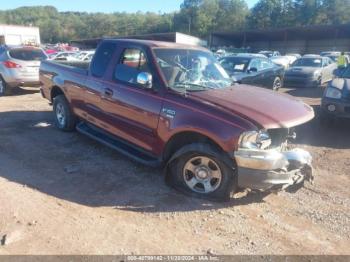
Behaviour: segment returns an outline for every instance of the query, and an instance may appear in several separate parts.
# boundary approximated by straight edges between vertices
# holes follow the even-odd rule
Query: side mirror
[[[137,83],[148,89],[150,89],[152,88],[152,84],[153,78],[151,74],[146,72],[142,72],[137,75]]]
[[[258,72],[257,68],[253,67],[249,69],[248,72]]]

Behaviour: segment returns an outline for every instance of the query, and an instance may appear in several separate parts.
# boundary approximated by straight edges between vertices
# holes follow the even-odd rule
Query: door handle
[[[113,90],[112,90],[109,88],[105,88],[104,91],[104,95],[107,97],[112,97],[113,95]]]

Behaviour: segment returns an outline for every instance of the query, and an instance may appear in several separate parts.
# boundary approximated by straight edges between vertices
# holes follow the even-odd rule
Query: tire
[[[175,154],[176,158],[169,163],[169,171],[167,175],[167,180],[168,184],[181,192],[191,196],[220,202],[229,201],[231,192],[235,191],[237,184],[236,168],[231,159],[222,152],[207,144],[193,144],[185,146],[176,153]]]
[[[274,91],[278,91],[282,86],[282,81],[280,77],[276,77],[273,82],[272,89]]]
[[[70,132],[74,131],[76,126],[77,120],[76,116],[73,113],[67,100],[64,95],[59,95],[54,98],[53,107],[54,116],[55,120],[55,123],[58,129],[59,129],[66,132]]]
[[[11,89],[6,82],[2,77],[1,75],[0,78],[0,97],[3,96],[10,95],[11,93]]]

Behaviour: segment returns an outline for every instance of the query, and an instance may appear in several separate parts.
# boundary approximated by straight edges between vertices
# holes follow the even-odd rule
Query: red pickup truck
[[[280,190],[312,178],[311,157],[309,153],[301,149],[287,150],[287,139],[293,135],[293,128],[314,118],[313,108],[290,96],[257,87],[242,85],[233,85],[228,75],[207,49],[170,43],[151,41],[106,39],[101,42],[91,63],[66,63],[45,61],[41,64],[40,71],[41,90],[43,97],[52,102],[56,126],[63,131],[76,130],[113,148],[142,163],[154,166],[162,166],[165,171],[166,181],[176,188],[191,195],[216,200],[227,200],[236,188],[249,188],[255,190]]]

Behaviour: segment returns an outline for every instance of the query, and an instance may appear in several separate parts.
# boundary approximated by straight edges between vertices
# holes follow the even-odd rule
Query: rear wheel
[[[9,91],[11,91],[10,88],[4,79],[0,76],[0,96],[10,95],[11,92]]]
[[[59,95],[54,98],[53,108],[55,120],[56,125],[60,130],[68,132],[74,131],[76,126],[77,120],[74,114],[71,109],[67,100],[64,95]]]
[[[282,81],[280,77],[276,77],[274,80],[272,88],[272,90],[277,91],[282,87]]]
[[[181,152],[178,158],[173,161],[170,165],[171,174],[168,180],[172,186],[182,192],[195,197],[204,198],[216,201],[228,201],[231,193],[234,189],[236,185],[236,168],[230,165],[225,161],[223,160],[226,156],[211,146],[206,144],[191,144],[180,149]]]

